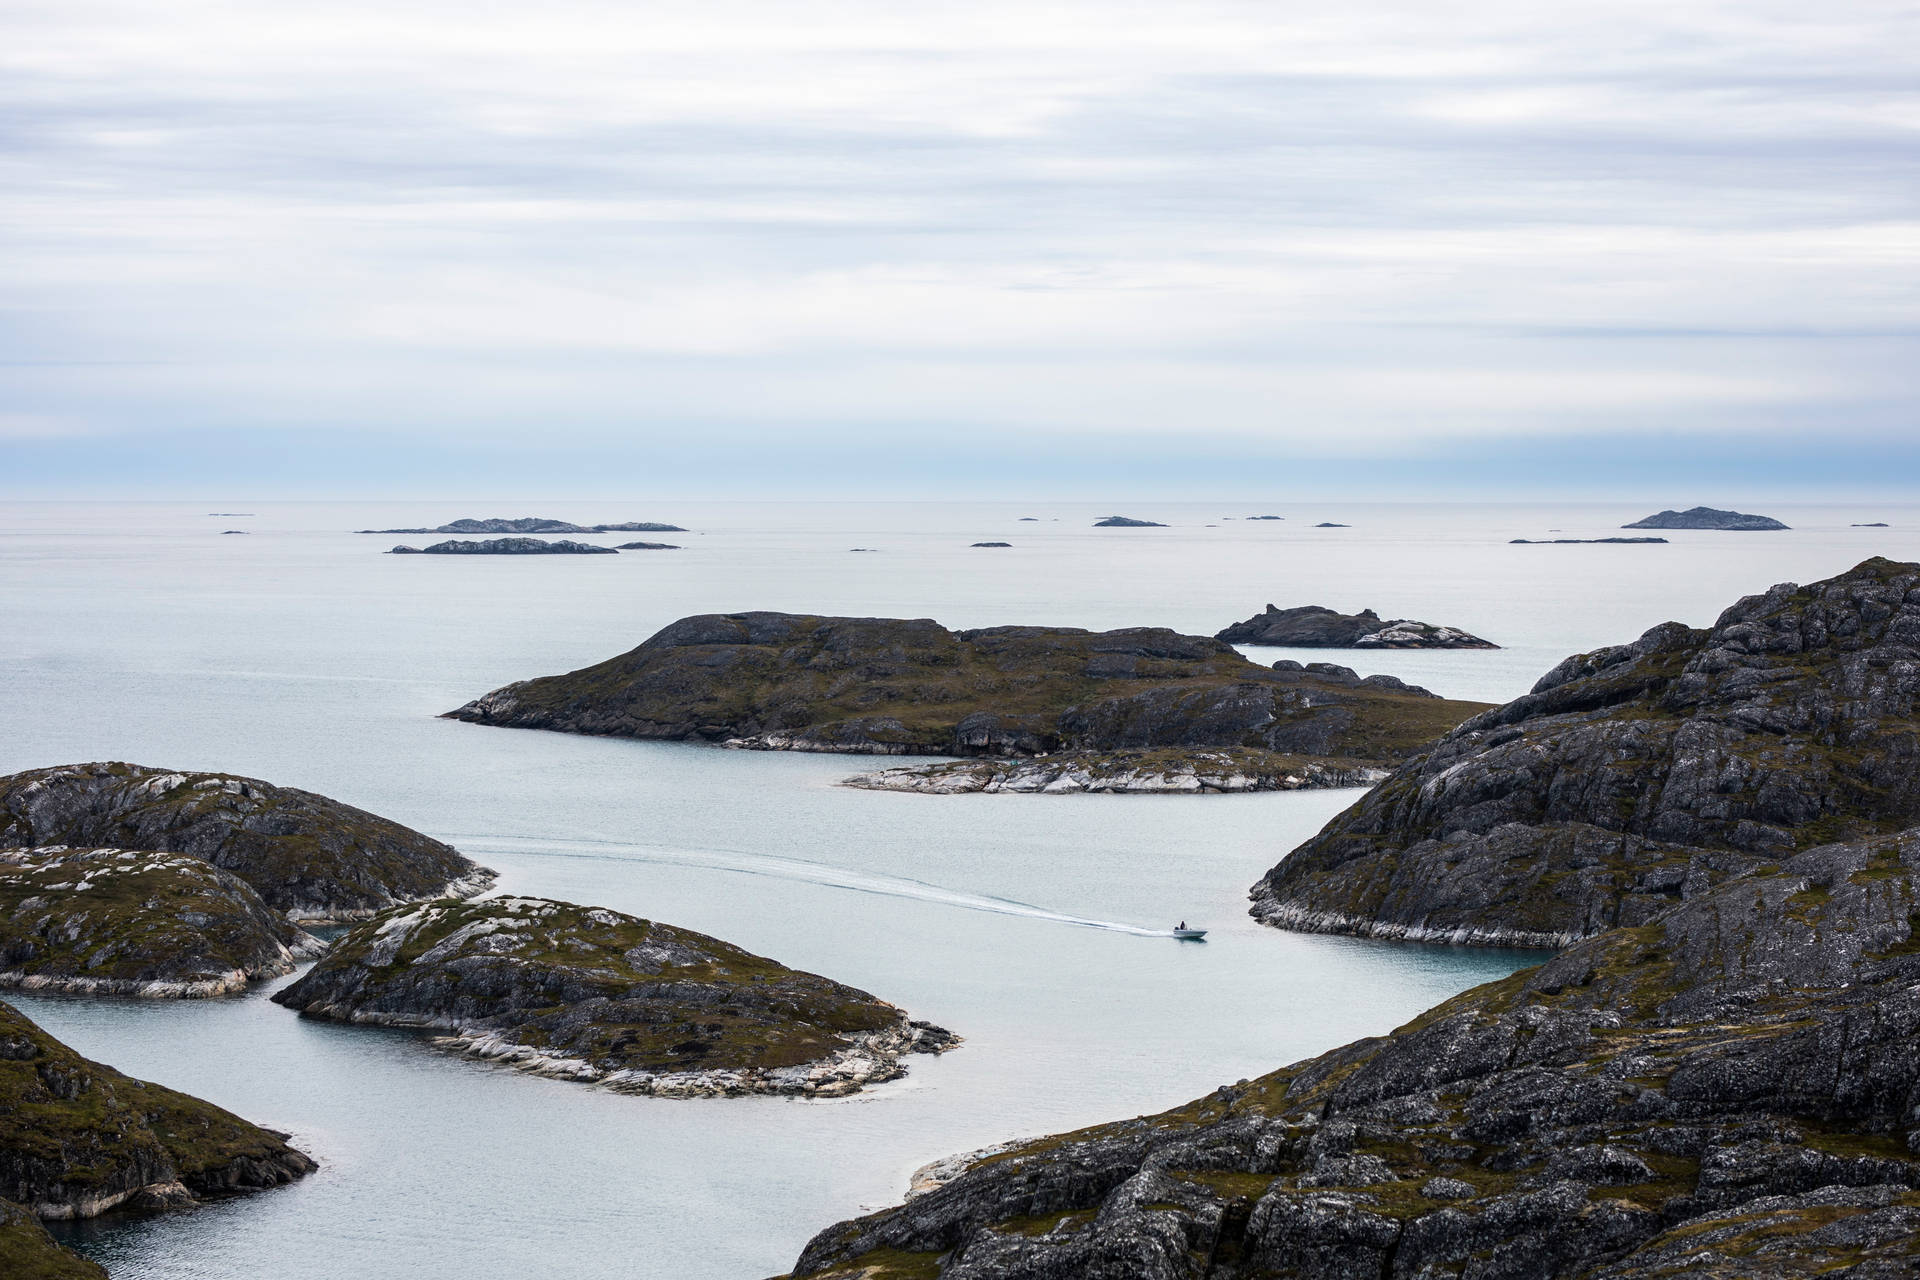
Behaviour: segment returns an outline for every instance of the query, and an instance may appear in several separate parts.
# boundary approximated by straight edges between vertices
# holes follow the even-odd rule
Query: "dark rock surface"
[[[0,1275],[10,1280],[107,1280],[107,1272],[97,1264],[61,1247],[47,1232],[36,1217],[22,1206],[0,1199]]]
[[[1568,545],[1591,544],[1667,544],[1669,540],[1658,537],[1605,537],[1607,538],[1511,539],[1511,545]]]
[[[1284,647],[1495,649],[1499,646],[1459,629],[1410,620],[1384,620],[1370,608],[1350,616],[1322,606],[1311,605],[1281,610],[1270,602],[1262,613],[1217,632],[1216,638],[1226,643]]]
[[[1281,928],[1550,947],[1618,925],[1637,925],[1672,903],[1818,842],[1888,832],[1920,822],[1920,566],[1875,558],[1838,577],[1803,587],[1786,583],[1732,605],[1707,631],[1667,622],[1629,644],[1567,658],[1520,699],[1468,721],[1421,753],[1272,870],[1254,890],[1254,915]]]
[[[1217,640],[1146,627],[1097,633],[1068,628],[1010,626],[953,633],[933,621],[743,613],[682,618],[626,654],[581,671],[511,684],[446,714],[475,723],[643,738],[707,740],[770,749],[972,756],[1028,756],[1063,750],[1172,747],[1239,747],[1376,762],[1398,760],[1481,707],[1297,668],[1279,671],[1249,661]]]
[[[1704,507],[1696,507],[1683,512],[1666,510],[1621,527],[1628,528],[1710,530],[1757,531],[1786,530],[1788,526],[1772,518]]]
[[[89,1218],[113,1208],[148,1210],[184,1206],[204,1197],[271,1187],[290,1182],[315,1169],[315,1163],[275,1134],[196,1098],[126,1076],[108,1066],[86,1060],[0,1000],[0,1199],[20,1204],[44,1219]]]
[[[586,544],[568,539],[552,541],[527,537],[507,537],[479,541],[449,540],[421,548],[402,545],[391,548],[389,554],[495,555],[582,554],[617,554],[614,548]]]
[[[0,777],[0,846],[70,845],[178,852],[201,858],[247,882],[268,904],[294,920],[359,919],[396,903],[477,891],[494,877],[447,845],[384,818],[316,794],[252,779],[110,762],[59,766]]]
[[[1245,1280],[1267,1276],[1341,1280],[1664,1280],[1828,1275],[1890,1280],[1920,1271],[1920,833],[1816,848],[1669,909],[1654,920],[1583,941],[1541,966],[1463,994],[1388,1036],[1360,1041],[1168,1112],[990,1150],[905,1204],[821,1231],[801,1254],[795,1276],[946,1277],[956,1280]]]
[[[375,534],[523,534],[635,532],[687,532],[683,527],[659,522],[631,522],[600,524],[585,526],[557,520],[541,518],[506,519],[502,518],[476,519],[466,518],[433,528],[421,527],[358,531]]]
[[[449,900],[395,908],[340,938],[323,961],[272,999],[307,1015],[354,1022],[445,1030],[458,1048],[535,1072],[665,1097],[773,1093],[832,1096],[904,1074],[901,1055],[950,1049],[957,1039],[864,992],[784,966],[701,934],[603,909],[533,898],[498,898],[471,902]]]
[[[326,947],[265,904],[246,882],[188,853],[57,847],[0,850],[0,986],[151,997],[202,997],[243,991],[250,981],[290,973],[299,959],[317,957]]]
[[[1115,515],[1107,517],[1095,522],[1094,527],[1169,527],[1162,523]]]
[[[678,544],[668,544],[655,542],[637,541],[618,545],[617,550],[649,550],[682,549]]]

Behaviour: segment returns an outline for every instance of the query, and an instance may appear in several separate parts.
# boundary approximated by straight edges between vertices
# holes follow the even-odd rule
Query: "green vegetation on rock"
[[[98,1265],[63,1248],[50,1237],[37,1218],[21,1206],[0,1199],[0,1275],[10,1280],[107,1280],[107,1272]]]

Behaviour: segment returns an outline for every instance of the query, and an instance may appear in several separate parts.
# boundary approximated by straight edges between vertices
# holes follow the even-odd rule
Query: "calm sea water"
[[[1702,625],[1740,594],[1835,573],[1871,554],[1920,559],[1920,509],[1764,507],[1796,527],[1779,534],[1670,533],[1670,546],[1508,546],[1512,536],[1603,536],[1651,507],[1130,505],[1124,512],[1174,528],[1096,531],[1100,508],[1039,504],[529,504],[17,505],[0,511],[0,772],[96,758],[238,772],[337,796],[449,840],[502,873],[502,886],[666,919],[864,987],[968,1038],[943,1059],[915,1058],[909,1078],[847,1101],[654,1101],[535,1079],[436,1052],[410,1034],[303,1022],[264,997],[177,1003],[8,997],[85,1054],[289,1131],[324,1167],[301,1185],[169,1217],[79,1224],[65,1235],[123,1279],[252,1280],[308,1267],[364,1277],[758,1277],[785,1270],[813,1230],[896,1199],[920,1163],[1003,1139],[1152,1111],[1398,1023],[1450,994],[1530,961],[1520,953],[1398,946],[1278,933],[1245,917],[1245,891],[1266,868],[1355,798],[1351,792],[1231,797],[923,797],[836,788],[861,760],[622,742],[452,724],[434,715],[514,678],[569,669],[619,653],[682,614],[752,609],[934,617],[947,624],[1161,625],[1208,634],[1265,606],[1314,602],[1462,626],[1508,646],[1497,652],[1365,654],[1358,663],[1465,698],[1510,699],[1565,654],[1627,639],[1668,617]],[[347,531],[497,514],[679,522],[684,551],[599,557],[452,559],[379,555],[396,540]],[[1203,946],[1147,935],[1182,917],[1215,930]]]

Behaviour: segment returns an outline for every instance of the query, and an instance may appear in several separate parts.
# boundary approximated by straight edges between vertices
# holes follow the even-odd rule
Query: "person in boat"
[[[1187,927],[1183,918],[1177,926],[1177,930],[1185,930]]]

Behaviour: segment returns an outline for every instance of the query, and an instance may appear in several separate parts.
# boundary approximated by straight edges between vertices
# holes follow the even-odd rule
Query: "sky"
[[[1833,490],[1919,491],[1920,5],[1873,0],[1358,3],[652,3],[210,0],[0,0],[0,493],[15,497],[589,493],[711,496],[1210,496],[1312,489],[1403,495],[1608,492],[1681,502]]]

